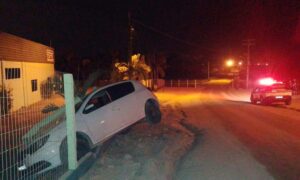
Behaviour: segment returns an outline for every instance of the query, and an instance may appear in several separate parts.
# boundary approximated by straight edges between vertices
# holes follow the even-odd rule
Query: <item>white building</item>
[[[50,47],[28,40],[6,33],[0,31],[0,86],[4,87],[8,89],[12,90],[12,97],[13,101],[11,110],[16,110],[24,106],[27,106],[41,100],[41,83],[54,75],[54,49]]]

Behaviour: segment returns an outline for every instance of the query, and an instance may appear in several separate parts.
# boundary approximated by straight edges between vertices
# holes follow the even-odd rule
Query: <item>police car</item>
[[[272,79],[268,78],[269,79],[263,79],[259,81],[259,86],[255,87],[251,93],[251,98],[250,96],[251,103],[256,104],[259,102],[262,104],[270,104],[276,102],[283,102],[287,105],[290,105],[292,100],[292,91],[287,88],[285,84],[281,82],[277,82]]]

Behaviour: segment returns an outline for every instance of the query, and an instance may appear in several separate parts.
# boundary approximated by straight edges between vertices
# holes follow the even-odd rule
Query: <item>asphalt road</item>
[[[271,106],[253,105],[246,101],[237,99],[233,100],[226,96],[229,90],[210,90],[187,88],[167,88],[157,93],[162,104],[173,106],[185,114],[185,122],[196,127],[198,132],[196,141],[192,149],[188,151],[178,164],[176,179],[228,179],[232,180],[239,179],[276,179],[295,180],[300,179],[300,112],[295,110],[288,109],[283,105]]]

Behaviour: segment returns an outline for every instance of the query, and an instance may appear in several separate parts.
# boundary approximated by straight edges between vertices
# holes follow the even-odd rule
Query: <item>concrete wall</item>
[[[48,77],[52,77],[54,74],[54,64],[42,63],[24,62],[20,62],[2,60],[2,71],[4,79],[0,81],[0,86],[4,82],[5,87],[12,90],[13,107],[12,110],[16,110],[24,106],[27,106],[41,100],[41,93],[40,88],[41,82],[45,81]],[[5,79],[5,68],[20,68],[21,73],[20,78],[16,79]],[[32,92],[31,80],[37,79],[37,91]]]
[[[3,87],[8,90],[8,88],[11,92],[12,98],[13,99],[12,104],[13,105],[11,110],[15,110],[23,106],[24,102],[24,96],[23,77],[22,63],[20,62],[12,62],[2,61],[2,65],[3,81],[0,82]],[[5,76],[5,68],[20,68],[21,77],[17,79],[6,79]]]
[[[46,78],[53,77],[54,75],[54,64],[33,63],[32,63],[23,63],[24,65],[24,77],[25,93],[27,100],[26,98],[25,104],[28,105],[36,102],[40,100],[41,100],[41,89],[40,87],[42,82],[46,80],[48,79]],[[35,80],[33,79],[37,79],[37,91],[33,92],[32,93],[31,80]]]

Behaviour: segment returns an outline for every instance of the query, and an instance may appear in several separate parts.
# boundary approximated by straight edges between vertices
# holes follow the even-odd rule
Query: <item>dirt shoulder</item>
[[[184,116],[181,112],[171,107],[162,106],[163,117],[161,124],[151,125],[144,122],[139,123],[132,127],[128,133],[116,135],[109,143],[107,147],[96,161],[92,167],[81,179],[160,179],[173,179],[173,176],[176,169],[177,163],[180,159],[192,145],[194,141],[194,134],[180,124]]]

